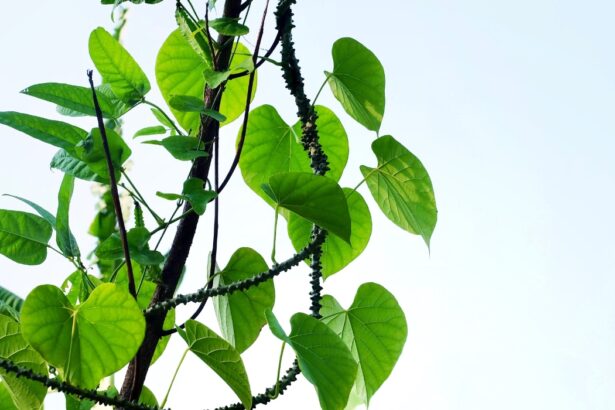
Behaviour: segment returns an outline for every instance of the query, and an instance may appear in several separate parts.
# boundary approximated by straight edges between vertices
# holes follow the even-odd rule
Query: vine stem
[[[92,71],[88,69],[87,73],[92,93],[95,110],[104,150],[105,154],[110,183],[111,192],[123,250],[127,268],[128,286],[130,294],[136,299],[137,297],[135,283],[130,256],[128,240],[121,207],[115,174],[114,166],[112,160],[102,114],[94,86],[92,75]]]
[[[161,224],[162,218],[155,212],[154,212],[136,186],[129,177],[127,173],[123,169],[121,172],[126,179],[129,184],[134,191],[133,197],[135,193],[138,200],[143,204],[153,217],[156,221],[156,223]]]
[[[318,90],[316,95],[315,96],[312,103],[312,109],[315,105],[317,100],[324,88],[328,81],[329,77],[329,75],[328,74],[325,78],[325,79]]]
[[[160,405],[161,408],[164,408],[168,399],[171,390],[176,378],[180,368],[183,363],[186,356],[190,349],[187,348],[182,355],[178,364],[176,368],[170,383],[163,400]]]

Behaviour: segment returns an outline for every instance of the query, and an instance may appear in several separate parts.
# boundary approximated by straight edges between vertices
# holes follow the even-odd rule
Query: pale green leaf
[[[355,390],[361,398],[362,402],[368,405],[371,398],[389,376],[395,364],[400,356],[407,337],[407,325],[404,313],[393,295],[382,286],[374,283],[367,283],[360,286],[353,302],[348,310],[344,310],[332,296],[325,295],[322,300],[322,307],[320,312],[323,316],[322,321],[338,334],[352,352],[353,356],[360,366],[355,383]]]
[[[296,172],[274,174],[269,180],[269,184],[263,186],[264,192],[280,207],[291,211],[323,228],[347,242],[350,242],[351,222],[347,203],[344,192],[335,181],[327,177],[308,173]]]
[[[403,229],[411,233],[421,235],[428,246],[437,220],[437,211],[433,189],[430,177],[419,159],[391,136],[384,136],[372,142],[372,149],[378,160],[378,165],[375,169],[361,165],[361,171],[367,182],[370,192],[382,211],[390,220]]]
[[[49,363],[60,370],[64,379],[70,383],[87,388],[95,388],[102,378],[114,373],[128,363],[135,355],[143,339],[145,330],[145,319],[137,303],[128,292],[111,283],[106,283],[97,287],[86,302],[74,307],[58,287],[47,285],[38,286],[29,294],[24,303],[21,314],[23,336]]]
[[[168,104],[172,95],[186,95],[202,99],[207,78],[203,74],[208,65],[203,60],[192,48],[178,29],[172,32],[161,47],[156,62],[156,77],[161,92]],[[227,118],[221,125],[228,124],[240,116],[244,110],[249,78],[245,76],[231,81],[226,85],[219,112]],[[196,133],[200,125],[200,114],[193,112],[183,112],[172,109],[173,114],[184,129]],[[249,50],[239,43],[234,57],[231,62],[231,69],[243,63],[244,59],[250,59]],[[256,90],[256,81],[253,88]]]
[[[371,214],[365,201],[359,193],[349,188],[342,188],[347,199],[351,223],[350,245],[338,237],[329,235],[322,245],[322,254],[321,258],[322,272],[325,279],[343,269],[362,253],[369,241],[372,229]],[[289,236],[295,249],[299,251],[309,244],[312,228],[311,222],[295,214],[290,214],[287,227]]]
[[[385,77],[384,70],[380,62],[374,54],[359,42],[351,38],[341,38],[334,43],[332,51],[334,66],[332,73],[326,73],[330,87],[336,99],[340,102],[347,113],[369,130],[378,131],[380,127],[385,107]]]
[[[296,353],[299,366],[307,380],[314,385],[319,398],[321,409],[326,410],[341,410],[345,408],[352,387],[357,373],[357,364],[343,341],[324,323],[304,313],[297,313],[291,317],[291,333],[287,336],[272,312],[268,310],[267,317],[271,331],[275,336],[289,344]]]
[[[0,210],[0,253],[6,256],[15,262],[27,265],[37,265],[42,263],[46,259],[47,253],[47,245],[52,233],[52,227],[48,221],[34,214],[19,211],[5,210]]]
[[[222,17],[209,21],[209,27],[215,30],[219,33],[226,36],[241,36],[249,33],[249,28],[243,24],[239,23],[239,18]]]
[[[33,349],[29,346],[20,333],[20,327],[16,320],[0,314],[0,358],[9,360],[19,366],[28,368],[41,375],[47,375],[47,370],[44,359]],[[42,408],[43,402],[47,392],[46,387],[37,382],[31,381],[26,378],[18,378],[15,374],[0,370],[0,410],[36,410]]]
[[[243,352],[255,342],[262,328],[267,322],[264,311],[273,308],[275,298],[274,281],[270,280],[242,292],[238,292],[228,295],[214,297],[214,307],[223,337],[233,345],[239,352]],[[268,270],[268,265],[261,255],[254,250],[246,247],[238,249],[232,256],[225,268],[214,277],[214,286],[224,286],[250,278],[259,273]]]
[[[181,332],[180,334],[188,344],[190,350],[195,354],[224,380],[227,384],[236,394],[246,409],[252,409],[252,398],[249,380],[243,362],[239,353],[233,346],[204,325],[194,320],[187,320],[185,327],[185,332]]]
[[[145,127],[140,129],[133,135],[133,139],[142,136],[148,136],[153,135],[164,134],[167,132],[167,128],[163,126],[152,126],[148,127]]]
[[[261,191],[262,184],[267,183],[270,177],[276,174],[284,172],[311,172],[309,156],[301,143],[301,123],[297,122],[293,127],[289,126],[280,116],[274,107],[266,104],[251,111],[248,121],[246,136],[239,164],[244,180],[249,187],[269,204],[274,206],[273,201]],[[326,175],[337,181],[341,176],[348,158],[348,141],[346,133],[341,123],[332,111],[323,106],[315,106],[318,117],[316,122],[320,143],[327,154],[330,170]]]
[[[144,97],[150,89],[150,83],[142,70],[133,58],[117,40],[101,27],[99,27],[90,33],[89,44],[89,50],[90,56],[105,83],[109,84],[113,92],[119,99],[132,103],[138,101]]]

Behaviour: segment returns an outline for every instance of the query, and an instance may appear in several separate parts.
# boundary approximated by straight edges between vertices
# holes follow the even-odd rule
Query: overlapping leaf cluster
[[[153,298],[165,256],[151,239],[191,212],[203,216],[209,202],[221,196],[205,179],[190,177],[179,183],[177,193],[156,193],[161,198],[188,204],[188,211],[176,218],[160,219],[135,187],[123,166],[133,152],[120,132],[122,117],[137,106],[149,105],[158,124],[148,124],[133,136],[155,138],[142,142],[161,146],[177,161],[194,161],[210,155],[198,133],[203,121],[216,121],[222,126],[240,118],[250,100],[248,74],[256,69],[250,50],[237,40],[228,70],[217,71],[214,57],[221,46],[213,40],[209,30],[231,37],[242,37],[251,30],[238,20],[223,17],[203,22],[180,4],[175,15],[179,27],[162,43],[156,63],[156,81],[171,114],[146,98],[152,84],[132,56],[113,35],[100,27],[89,36],[89,53],[103,81],[95,90],[106,125],[106,134],[115,175],[128,195],[149,210],[156,226],[147,228],[141,205],[135,206],[135,223],[126,236],[134,272],[129,273],[109,194],[104,187],[111,183],[102,130],[97,127],[87,131],[66,122],[15,112],[0,112],[0,122],[59,149],[50,166],[64,173],[55,215],[26,199],[17,196],[37,213],[0,209],[0,253],[20,264],[37,265],[44,262],[49,248],[59,252],[75,267],[61,288],[45,284],[34,289],[24,301],[0,287],[0,357],[44,376],[52,369],[57,379],[84,389],[94,389],[133,359],[143,341],[147,323],[143,313]],[[377,136],[372,143],[375,166],[360,166],[364,179],[347,188],[340,185],[349,157],[350,145],[364,142],[364,135],[349,136],[332,108],[314,104],[315,125],[303,118],[285,121],[273,105],[262,105],[251,110],[238,134],[239,166],[246,185],[272,208],[287,221],[288,238],[298,253],[314,240],[313,232],[326,231],[324,243],[306,261],[314,267],[315,257],[325,279],[341,271],[364,251],[372,233],[370,206],[357,189],[365,182],[374,201],[388,219],[406,231],[421,236],[428,246],[438,217],[431,180],[420,160],[391,135],[379,136],[385,109],[385,71],[376,56],[356,39],[342,38],[332,45],[332,70],[324,72],[324,81],[347,114]],[[255,342],[266,323],[273,334],[294,350],[300,371],[313,384],[323,409],[340,409],[369,401],[391,372],[400,355],[407,336],[406,317],[392,293],[376,283],[361,284],[350,307],[344,308],[333,297],[325,294],[318,317],[295,313],[288,334],[273,313],[276,293],[273,278],[240,292],[219,294],[213,301],[221,335],[197,320],[190,320],[177,330],[191,351],[232,389],[246,409],[256,404],[241,354]],[[89,230],[100,241],[86,261],[100,270],[95,276],[87,267],[70,225],[70,205],[76,179],[103,184],[103,204]],[[68,116],[96,116],[91,89],[77,85],[49,82],[28,87],[23,93],[58,105],[58,113]],[[240,247],[203,287],[223,287],[247,281],[271,268],[262,256],[249,247]],[[0,370],[0,402],[10,409],[41,408],[46,392],[44,386]],[[304,137],[311,130],[317,130],[318,141],[327,159],[327,175],[315,171],[305,150]],[[204,89],[215,89],[224,84],[219,111],[204,106]],[[145,388],[139,401],[145,405],[159,406],[154,395]],[[136,299],[127,292],[131,273],[139,285]],[[176,327],[174,310],[167,312],[164,329]],[[164,352],[169,335],[159,339],[154,360]],[[67,408],[76,408],[75,399],[67,395]],[[54,230],[57,248],[49,244]],[[102,1],[117,6],[121,1]]]

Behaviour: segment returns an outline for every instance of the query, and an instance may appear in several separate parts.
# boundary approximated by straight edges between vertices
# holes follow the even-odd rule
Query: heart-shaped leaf
[[[248,186],[268,203],[274,207],[273,201],[261,191],[261,185],[268,182],[270,177],[281,172],[311,172],[310,163],[308,156],[301,143],[301,124],[298,120],[291,128],[280,116],[274,107],[269,105],[264,105],[251,110],[248,122],[246,136],[239,164],[244,180]],[[348,141],[346,133],[341,123],[332,111],[323,106],[315,106],[318,117],[316,121],[320,142],[328,157],[330,170],[326,175],[336,181],[340,179],[348,158]]]
[[[426,170],[419,159],[391,136],[384,136],[372,142],[372,149],[378,160],[378,165],[375,169],[361,165],[361,171],[372,195],[382,211],[390,220],[403,229],[411,233],[421,235],[428,246],[437,220],[437,211],[432,183]]]
[[[103,78],[104,82],[110,86],[114,94],[121,100],[133,103],[143,98],[151,88],[149,81],[142,70],[131,55],[126,50],[115,38],[100,26],[91,33],[89,40],[89,53],[97,69]]]
[[[335,181],[327,177],[308,173],[296,172],[288,172],[274,175],[269,180],[268,185],[263,185],[262,189],[274,202],[277,206],[291,211],[325,229],[349,243],[351,231],[351,222],[347,203],[344,192]]]
[[[239,353],[232,345],[204,325],[194,320],[187,320],[185,327],[185,331],[180,333],[188,345],[190,350],[194,353],[224,380],[227,384],[236,394],[246,409],[252,409],[252,398],[250,386],[248,378],[243,362]]]
[[[343,269],[362,253],[369,241],[372,229],[371,215],[368,207],[362,196],[356,191],[349,188],[342,188],[347,200],[351,223],[350,245],[338,237],[329,235],[322,245],[322,253],[321,260],[323,277],[327,278]],[[313,223],[295,214],[291,214],[288,220],[288,234],[293,244],[294,248],[298,251],[304,248],[309,242]]]
[[[373,283],[367,283],[360,286],[353,302],[348,310],[344,310],[332,296],[325,295],[322,300],[322,307],[320,312],[323,316],[322,321],[338,334],[352,352],[353,356],[360,366],[354,388],[364,404],[368,405],[371,398],[378,389],[389,376],[402,351],[407,335],[407,326],[404,313],[393,295],[380,285]]]
[[[34,214],[19,211],[5,210],[0,210],[0,253],[6,256],[15,262],[27,265],[37,265],[42,263],[46,259],[47,253],[47,246],[52,233],[52,227],[48,221]]]
[[[341,410],[345,408],[351,390],[357,373],[357,364],[343,341],[324,323],[304,313],[297,313],[291,317],[291,334],[287,335],[271,311],[267,311],[267,317],[270,329],[275,336],[289,344],[296,353],[299,366],[307,380],[314,385],[318,395],[322,410]]]
[[[332,73],[326,73],[330,87],[336,99],[340,102],[347,113],[369,130],[378,131],[380,127],[385,107],[385,76],[383,67],[375,55],[359,42],[351,38],[341,38],[334,43],[332,50],[334,68]]]
[[[164,98],[168,104],[172,95],[185,95],[203,99],[203,92],[207,78],[204,73],[209,66],[193,49],[178,29],[170,34],[160,49],[156,62],[156,76],[159,87]],[[226,121],[222,122],[221,125],[228,124],[240,116],[244,110],[249,79],[246,75],[228,82],[225,88],[219,112],[226,117]],[[200,125],[200,114],[193,112],[183,112],[171,109],[175,117],[184,129],[196,133]],[[249,50],[241,44],[238,45],[230,65],[230,70],[242,64],[245,59],[252,59]],[[253,88],[256,90],[256,81]]]
[[[214,306],[222,334],[239,352],[243,352],[255,342],[262,328],[267,322],[264,311],[273,308],[275,297],[274,282],[270,280],[256,286],[252,287],[246,291],[215,297]],[[232,256],[225,268],[217,274],[214,280],[214,286],[230,285],[232,283],[251,278],[256,274],[267,270],[268,266],[263,257],[251,248],[239,248]]]
[[[128,292],[111,283],[106,283],[97,287],[91,294],[87,301],[75,307],[69,301],[59,288],[49,285],[38,286],[28,296],[23,305],[21,314],[22,336],[52,365],[61,370],[65,381],[87,388],[95,388],[102,378],[116,372],[129,362],[136,353],[143,339],[145,330],[145,320],[137,303]]]
[[[38,374],[47,375],[47,368],[45,362],[41,356],[27,344],[20,332],[19,324],[11,318],[0,314],[0,358],[9,360],[17,365],[31,369]],[[23,378],[18,378],[15,374],[0,370],[0,408],[10,410],[22,410],[41,409],[48,389],[40,383]]]

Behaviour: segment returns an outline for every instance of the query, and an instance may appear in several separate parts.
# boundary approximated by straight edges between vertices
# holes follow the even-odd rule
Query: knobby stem
[[[170,383],[163,400],[161,403],[160,408],[164,408],[168,399],[171,390],[177,375],[182,364],[187,354],[187,353],[191,350],[187,348],[182,355],[180,360],[176,368]]]

